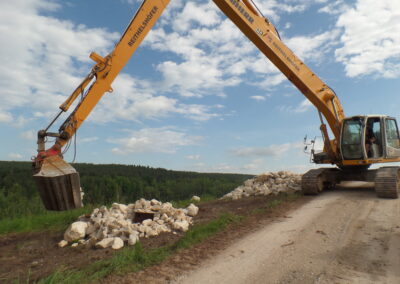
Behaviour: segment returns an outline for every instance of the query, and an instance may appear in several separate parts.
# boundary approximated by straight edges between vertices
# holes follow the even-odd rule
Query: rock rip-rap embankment
[[[134,203],[126,205],[115,203],[109,208],[105,206],[94,209],[90,215],[83,215],[78,218],[78,221],[71,224],[64,234],[64,240],[59,242],[59,246],[63,247],[71,243],[75,247],[81,245],[95,246],[98,248],[104,248],[111,247],[114,249],[121,249],[125,244],[133,245],[141,238],[145,238],[155,236],[165,232],[187,231],[193,223],[193,218],[198,212],[198,207],[191,203],[186,209],[181,209],[174,208],[170,202],[163,203],[155,199],[151,200],[140,199]],[[136,215],[142,216],[142,220],[136,220]]]
[[[251,179],[246,180],[243,185],[236,188],[232,191],[223,196],[222,199],[229,199],[236,200],[244,197],[255,196],[261,196],[276,195],[282,192],[296,192],[301,191],[301,175],[285,171],[280,171],[278,172],[270,172],[259,175]]]

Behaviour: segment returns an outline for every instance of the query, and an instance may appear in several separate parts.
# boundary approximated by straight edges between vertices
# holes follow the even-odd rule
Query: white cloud
[[[37,138],[37,134],[32,130],[27,130],[29,131],[25,131],[20,134],[21,137],[28,140],[36,140]]]
[[[218,23],[219,19],[216,11],[212,5],[214,5],[210,0],[204,4],[197,5],[193,2],[187,2],[184,7],[182,11],[178,14],[174,21],[173,26],[174,30],[180,31],[187,32],[192,24],[198,24],[206,26],[211,26]]]
[[[400,74],[400,1],[386,0],[377,1],[371,0],[358,0],[353,7],[349,8],[340,15],[337,22],[337,26],[343,29],[343,34],[340,39],[342,46],[336,50],[336,59],[340,62],[344,64],[347,76],[352,77],[367,75],[374,75],[378,77],[391,78],[398,78]]]
[[[294,112],[300,113],[308,111],[313,105],[308,99],[304,99],[294,110]]]
[[[93,49],[100,54],[104,55],[111,51],[113,44],[119,37],[119,33],[113,33],[101,28],[88,28],[84,26],[52,17],[50,12],[61,8],[61,5],[48,0],[11,1],[0,1],[0,42],[0,53],[3,59],[0,68],[0,86],[2,90],[0,94],[1,105],[0,114],[0,123],[11,123],[15,126],[21,127],[27,124],[31,119],[46,118],[52,118],[57,111],[58,107],[78,84],[90,69],[91,62],[88,56]],[[158,83],[153,81],[139,80],[127,74],[120,74],[113,85],[116,94],[105,94],[100,103],[89,117],[90,122],[107,123],[119,120],[135,120],[158,119],[173,115],[180,115],[193,120],[204,121],[221,115],[216,113],[216,107],[197,104],[185,104],[176,99],[166,96],[166,92],[174,92],[165,81]],[[221,78],[213,79],[212,76],[219,77],[205,68],[202,72],[196,74],[196,68],[187,67],[179,70],[174,75],[171,68],[171,74],[174,80],[179,80],[179,76],[188,81],[188,86],[182,89],[182,93],[191,96],[196,95],[197,91],[190,84],[191,76],[200,78],[195,80],[194,85],[203,85],[202,93],[215,81],[221,86],[225,83]],[[13,113],[18,108],[30,109],[23,116],[18,116]],[[207,25],[193,14],[194,19],[188,22],[200,22]],[[135,1],[126,0],[130,4],[136,4]],[[223,92],[219,91],[218,96],[224,96]],[[158,68],[162,68],[163,64],[169,63],[161,63]],[[177,6],[178,1],[170,7]]]
[[[242,169],[245,170],[254,170],[262,168],[262,166],[264,162],[264,160],[259,158],[257,159],[255,159],[251,161],[251,162],[244,165],[243,165]]]
[[[159,119],[174,114],[178,114],[193,120],[201,121],[205,121],[220,115],[213,111],[221,108],[218,106],[209,106],[197,104],[185,104],[181,103],[176,99],[159,94],[161,91],[156,84],[148,82],[144,80],[138,80],[127,74],[121,74],[115,81],[113,85],[114,89],[113,93],[105,95],[100,103],[94,110],[89,119],[89,120],[102,123],[118,120],[126,120],[141,121],[147,119]]]
[[[200,159],[200,155],[189,155],[185,157],[188,159],[191,160],[199,160]]]
[[[323,59],[323,55],[333,48],[333,46],[336,42],[337,38],[339,34],[339,30],[329,30],[331,31],[324,32],[320,34],[308,36],[296,36],[288,39],[284,39],[284,41],[294,52],[301,60],[306,61],[314,61],[319,62]]]
[[[112,149],[112,152],[117,154],[136,153],[156,152],[172,154],[176,152],[179,147],[198,144],[203,138],[199,136],[190,136],[185,133],[179,131],[175,131],[173,127],[164,127],[162,128],[145,128],[138,131],[129,131],[129,136],[125,138],[113,139],[109,139],[109,142],[119,144],[119,146]]]
[[[17,153],[10,153],[8,156],[9,158],[15,160],[19,160],[23,158],[23,156],[21,154]]]
[[[293,113],[302,113],[307,111],[313,108],[313,104],[308,99],[304,99],[296,106],[295,107],[291,106],[280,106],[279,109],[281,111]]]
[[[163,15],[159,25],[150,33],[144,44],[155,50],[172,53],[178,56],[179,60],[168,60],[157,64],[157,70],[162,73],[164,89],[172,90],[184,97],[201,97],[207,95],[220,95],[226,87],[239,85],[244,82],[267,89],[277,85],[286,80],[279,70],[263,55],[253,45],[230,20],[223,15],[213,3],[206,3],[198,1],[169,7],[167,13]],[[320,55],[325,51],[325,47],[332,37],[332,33],[324,33],[316,36],[292,38],[291,47],[299,51],[305,57],[311,57],[318,50]],[[278,19],[278,12],[290,13],[301,12],[311,4],[306,1],[288,1],[284,3],[273,0],[268,0],[260,3],[260,8],[269,18]],[[246,73],[256,76],[240,76]]]
[[[257,101],[263,101],[267,99],[263,96],[256,95],[258,96],[251,96],[251,98]]]
[[[80,143],[88,143],[97,141],[100,138],[96,137],[87,137],[83,138],[79,138],[78,141]]]
[[[264,147],[243,147],[230,150],[232,154],[236,156],[245,157],[255,156],[260,157],[264,156],[265,157],[281,156],[295,146],[294,145],[293,143],[283,143],[285,144],[276,145],[272,145]]]
[[[3,112],[0,108],[0,123],[8,123],[12,122],[13,118],[11,114],[11,113],[4,111]]]
[[[326,6],[325,6],[319,9],[319,13],[320,12],[326,13],[334,15],[340,14],[346,11],[350,7],[343,1],[345,0],[339,0],[328,3]]]
[[[19,107],[28,107],[32,112],[56,108],[62,102],[65,97],[80,80],[82,71],[79,67],[87,66],[89,53],[93,50],[104,52],[112,45],[112,41],[116,39],[116,35],[108,32],[103,29],[91,29],[81,25],[76,25],[71,22],[60,20],[50,16],[41,15],[43,11],[56,10],[61,7],[52,1],[44,0],[17,0],[13,1],[0,1],[0,53],[2,57],[0,84],[2,90],[0,97],[3,111],[10,111]],[[24,118],[20,118],[19,123],[24,124]],[[78,68],[75,63],[79,62]]]

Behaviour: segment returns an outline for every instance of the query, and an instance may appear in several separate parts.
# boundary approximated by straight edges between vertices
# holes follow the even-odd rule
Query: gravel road
[[[309,283],[400,283],[400,200],[377,199],[372,188],[354,189],[354,183],[346,188],[324,193],[286,216],[241,239],[206,263],[176,279],[175,283]]]

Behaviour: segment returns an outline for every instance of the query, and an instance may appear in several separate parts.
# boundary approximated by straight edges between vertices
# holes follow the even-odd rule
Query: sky
[[[303,152],[305,134],[320,141],[318,112],[305,98],[253,45],[216,6],[212,1],[194,0],[172,0],[165,12],[112,85],[114,92],[106,94],[76,134],[76,162],[132,164],[178,170],[208,172],[227,172],[257,174],[270,171],[287,170],[301,173],[312,167],[309,155]],[[0,131],[0,160],[29,161],[36,153],[36,132],[45,128],[58,111],[58,107],[78,85],[94,64],[88,57],[92,50],[104,56],[110,52],[142,2],[135,0],[17,0],[9,1],[1,0],[0,5]],[[400,2],[391,0],[254,0],[262,13],[274,23],[286,45],[291,49],[323,80],[336,91],[347,116],[361,114],[386,114],[400,119]],[[64,159],[68,162],[73,160],[75,147],[71,146]],[[67,116],[63,116],[51,130],[56,131]]]

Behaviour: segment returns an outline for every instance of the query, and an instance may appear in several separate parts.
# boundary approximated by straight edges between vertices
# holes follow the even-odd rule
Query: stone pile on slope
[[[133,245],[141,238],[152,237],[164,232],[187,231],[190,225],[194,223],[192,217],[198,214],[198,207],[191,203],[186,209],[175,209],[170,202],[162,203],[154,199],[150,201],[144,199],[140,199],[134,203],[127,205],[115,203],[109,208],[104,206],[94,209],[90,215],[86,215],[80,216],[78,221],[71,224],[64,234],[64,239],[59,244],[60,248],[72,242],[74,246],[81,244],[103,248],[111,247],[115,249],[123,248],[124,244]],[[135,214],[141,214],[147,216],[153,216],[140,222],[134,222]]]
[[[265,196],[273,194],[276,195],[281,192],[294,192],[301,191],[301,175],[288,172],[284,171],[280,171],[276,173],[265,173],[260,175],[256,177],[245,181],[244,184],[238,187],[231,192],[223,196],[222,199],[229,199],[236,200],[244,197],[255,196]]]

